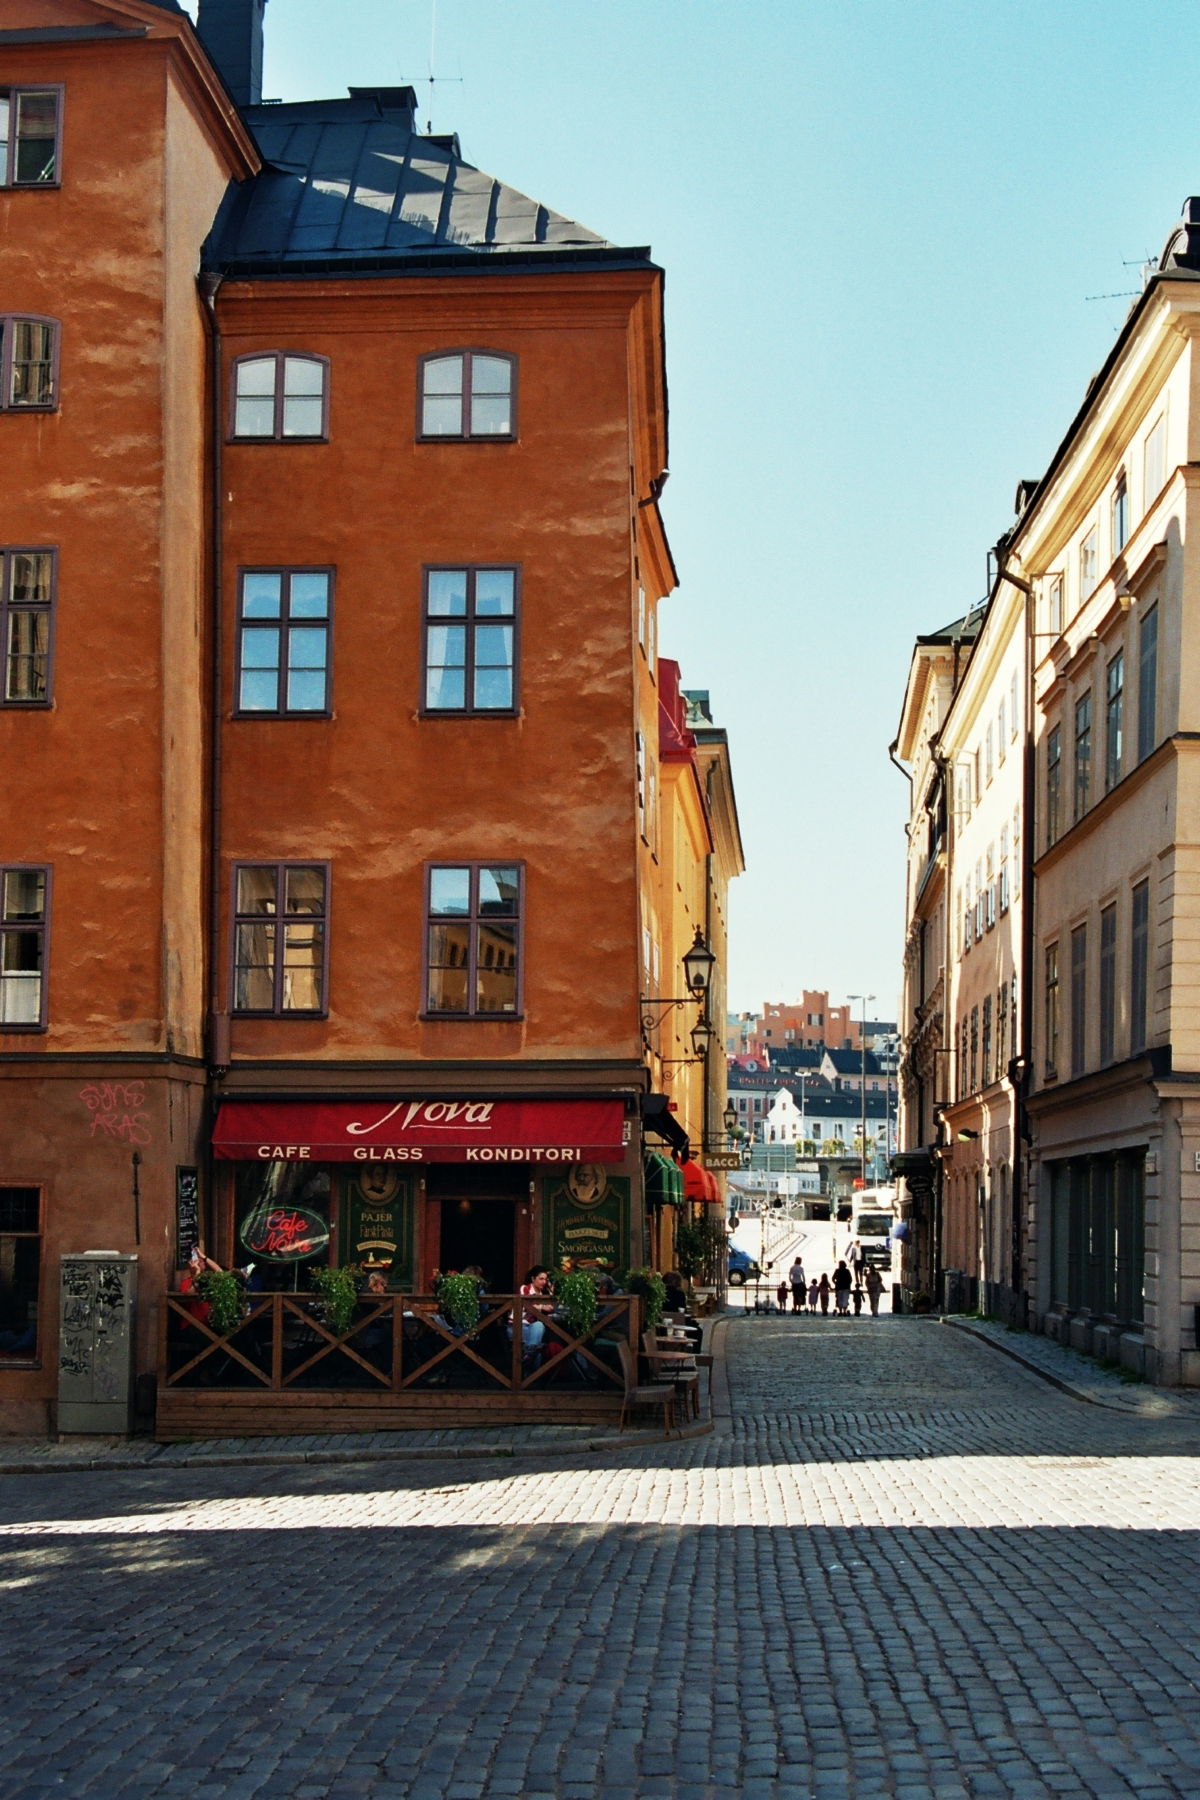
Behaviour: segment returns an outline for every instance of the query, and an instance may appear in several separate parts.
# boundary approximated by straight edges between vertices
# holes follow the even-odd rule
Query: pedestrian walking
[[[818,1306],[819,1288],[818,1280],[815,1276],[809,1283],[808,1290],[808,1308],[810,1313],[815,1314]]]
[[[793,1313],[801,1313],[804,1307],[807,1284],[805,1273],[801,1259],[798,1254],[788,1272],[788,1281],[791,1288]]]
[[[873,1266],[866,1271],[865,1285],[872,1316],[878,1316],[879,1302],[884,1286],[882,1278],[877,1268]]]
[[[848,1317],[849,1296],[853,1283],[853,1278],[846,1262],[842,1259],[834,1272],[833,1285],[837,1313]]]
[[[858,1289],[862,1284],[865,1259],[863,1250],[859,1240],[853,1240],[848,1247],[846,1259],[852,1276],[854,1286]]]
[[[855,1286],[852,1291],[853,1311],[855,1317],[860,1316],[862,1309],[864,1294],[864,1289],[860,1286]]]
[[[831,1289],[828,1274],[823,1271],[818,1284],[818,1294],[821,1312],[824,1316],[828,1314]]]

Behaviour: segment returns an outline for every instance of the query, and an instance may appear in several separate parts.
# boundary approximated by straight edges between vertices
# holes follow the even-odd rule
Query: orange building
[[[0,1406],[7,1429],[39,1429],[54,1417],[59,1256],[96,1248],[137,1254],[142,1415],[159,1357],[160,1302],[198,1227],[221,1264],[254,1263],[266,1293],[300,1291],[306,1263],[372,1265],[391,1292],[427,1292],[436,1270],[478,1264],[491,1291],[511,1293],[527,1265],[582,1260],[628,1269],[649,1255],[643,1133],[686,1158],[689,1130],[652,1089],[642,1003],[657,771],[656,607],[675,579],[657,505],[667,463],[661,274],[645,250],[614,246],[465,163],[455,138],[418,136],[411,89],[354,89],[341,101],[260,105],[262,0],[202,0],[196,29],[172,0],[9,0],[0,42],[4,294],[0,330],[5,686],[0,729],[9,766],[38,768],[36,796],[9,791],[0,826]],[[687,852],[710,854],[698,809]]]

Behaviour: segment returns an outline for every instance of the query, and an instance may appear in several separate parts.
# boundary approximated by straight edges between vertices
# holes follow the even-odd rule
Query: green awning
[[[645,1194],[647,1204],[653,1206],[682,1206],[684,1198],[684,1185],[682,1172],[674,1162],[656,1152],[647,1151],[644,1156]]]

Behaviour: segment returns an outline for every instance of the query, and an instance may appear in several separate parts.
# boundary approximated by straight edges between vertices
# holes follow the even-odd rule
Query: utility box
[[[57,1426],[61,1434],[127,1434],[132,1430],[137,1256],[105,1251],[93,1251],[63,1256],[60,1265],[60,1316]]]

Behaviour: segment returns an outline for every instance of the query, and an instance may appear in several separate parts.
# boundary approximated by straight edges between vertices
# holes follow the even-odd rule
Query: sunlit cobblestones
[[[1146,1420],[1075,1403],[973,1340],[923,1321],[743,1320],[728,1327],[728,1415],[712,1438],[621,1453],[525,1462],[186,1470],[9,1478],[0,1501],[0,1625],[9,1690],[0,1717],[0,1796],[320,1800],[601,1800],[706,1800],[732,1793],[768,1800],[1027,1800],[1056,1795],[1192,1800],[1200,1791],[1197,1623],[1200,1589],[1199,1434],[1188,1419]]]

